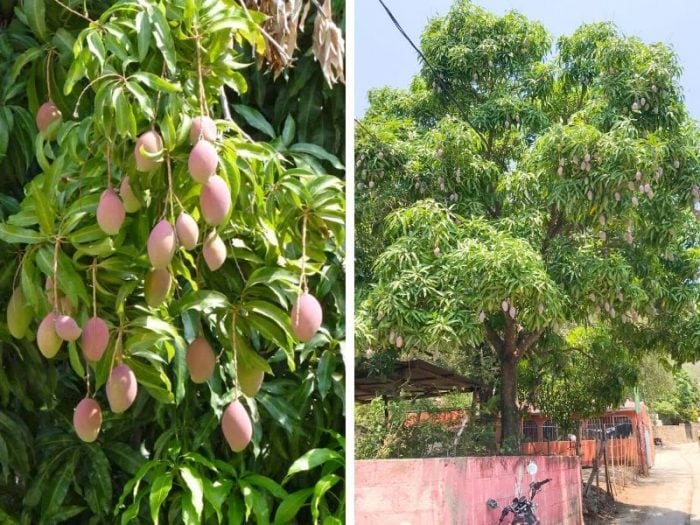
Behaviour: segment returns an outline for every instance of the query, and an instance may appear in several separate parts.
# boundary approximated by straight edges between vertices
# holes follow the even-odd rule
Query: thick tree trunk
[[[503,452],[514,452],[518,450],[520,439],[520,433],[519,414],[517,404],[517,371],[518,357],[509,352],[501,360],[500,364],[501,376],[501,430],[501,448]]]

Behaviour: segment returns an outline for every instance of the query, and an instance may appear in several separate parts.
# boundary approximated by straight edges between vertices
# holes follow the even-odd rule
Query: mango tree
[[[9,287],[6,325],[0,357],[0,489],[0,513],[7,522],[58,522],[73,518],[94,523],[140,520],[198,523],[301,520],[339,522],[343,514],[343,378],[342,374],[344,201],[339,159],[320,145],[299,140],[298,113],[290,112],[274,126],[246,95],[253,79],[266,79],[252,67],[270,68],[265,59],[268,47],[279,45],[266,29],[276,7],[232,2],[51,2],[23,1],[1,37],[14,64],[4,74],[0,127],[0,152],[16,167],[19,179],[36,172],[18,206],[8,200],[0,235],[5,244],[3,281]],[[296,20],[310,31],[320,16],[327,31],[340,33],[327,1]],[[323,79],[329,64],[308,71]],[[332,76],[323,93],[335,92]]]
[[[609,23],[585,25],[553,44],[544,27],[513,11],[499,18],[465,1],[457,1],[446,16],[431,20],[422,35],[422,49],[428,62],[407,90],[382,89],[371,93],[369,111],[358,127],[358,238],[364,240],[359,253],[361,310],[359,315],[360,345],[404,347],[404,351],[433,353],[471,351],[488,343],[499,361],[502,432],[506,451],[516,447],[519,439],[518,364],[524,356],[565,351],[567,331],[574,326],[602,325],[632,342],[639,333],[659,334],[665,328],[687,326],[683,349],[688,359],[698,355],[697,275],[699,256],[697,245],[700,177],[697,128],[683,106],[677,56],[666,46],[623,36]]]

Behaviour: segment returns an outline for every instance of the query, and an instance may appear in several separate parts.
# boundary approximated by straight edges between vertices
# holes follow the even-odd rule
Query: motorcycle
[[[510,513],[514,514],[514,517],[510,523],[512,525],[540,525],[539,519],[535,516],[534,512],[536,505],[533,501],[536,494],[541,491],[543,486],[547,483],[551,481],[551,477],[542,481],[530,483],[530,494],[529,499],[525,496],[513,499],[510,505],[503,508],[498,524],[501,524]],[[498,505],[494,500],[490,500],[490,506],[495,509]]]

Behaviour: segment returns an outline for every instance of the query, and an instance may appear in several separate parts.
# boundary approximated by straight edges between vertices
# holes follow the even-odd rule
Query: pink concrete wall
[[[359,525],[492,525],[498,522],[501,509],[490,510],[485,503],[490,498],[496,499],[500,506],[507,505],[519,491],[529,491],[529,482],[553,478],[534,499],[539,504],[536,513],[543,525],[579,525],[583,524],[581,498],[581,471],[578,457],[548,456],[498,456],[491,457],[434,458],[418,459],[370,460],[355,461],[355,522]],[[533,460],[539,467],[535,479],[526,472],[526,464]]]

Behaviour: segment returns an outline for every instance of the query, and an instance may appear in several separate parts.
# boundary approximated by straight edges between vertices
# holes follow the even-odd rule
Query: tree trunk
[[[500,362],[501,378],[501,421],[502,425],[501,440],[501,448],[503,452],[517,452],[519,447],[520,439],[520,433],[519,416],[517,404],[517,371],[518,357],[511,352],[507,352],[502,358]]]

